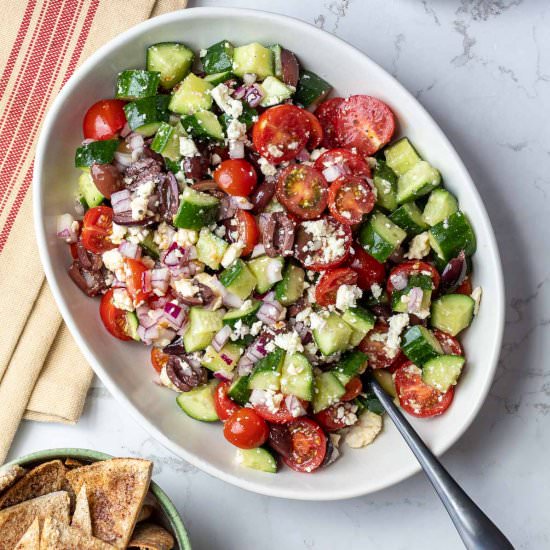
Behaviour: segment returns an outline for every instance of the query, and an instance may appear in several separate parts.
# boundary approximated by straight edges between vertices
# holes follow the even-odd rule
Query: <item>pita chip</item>
[[[24,475],[13,485],[0,496],[0,509],[6,508],[37,497],[58,491],[62,488],[63,481],[65,476],[65,468],[60,460],[54,460],[38,465]]]
[[[146,495],[148,491],[151,477],[152,463],[148,460],[128,458],[117,458],[98,462],[80,468],[76,468],[68,472],[66,478],[77,495],[85,482],[87,491],[94,536],[120,549],[126,548],[129,541]]]
[[[64,463],[67,468],[70,469],[83,466],[85,464],[84,463],[76,459],[69,457],[70,458],[66,458]]]
[[[0,492],[1,492],[10,487],[16,481],[20,478],[26,473],[26,469],[16,465],[8,467],[0,468]]]
[[[10,507],[0,511],[0,550],[12,550],[20,540],[36,518],[42,521],[47,517],[52,517],[59,522],[69,524],[69,514],[70,500],[68,494],[62,490],[32,499]]]
[[[52,518],[47,518],[44,523],[40,543],[40,549],[47,550],[113,550],[114,547],[94,537],[85,534],[80,530],[58,521]]]
[[[13,550],[40,550],[40,529],[39,520],[37,517],[31,524],[29,528],[22,537],[17,544]]]
[[[137,526],[129,544],[129,548],[138,548],[141,550],[171,550],[174,546],[174,539],[170,533],[163,528],[157,525],[149,523],[142,523]]]
[[[90,511],[87,494],[86,484],[84,482],[76,498],[75,510],[71,522],[71,526],[80,530],[85,534],[91,536],[92,534],[92,527]]]

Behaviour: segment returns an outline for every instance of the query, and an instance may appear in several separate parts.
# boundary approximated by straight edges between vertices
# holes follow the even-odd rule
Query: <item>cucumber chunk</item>
[[[284,265],[284,259],[281,257],[271,258],[265,255],[249,261],[248,266],[250,270],[256,279],[256,290],[261,294],[267,292],[272,286],[283,278],[282,272]]]
[[[332,85],[313,72],[306,70],[301,70],[295,94],[294,95],[294,100],[305,107],[315,106],[321,103],[328,95],[332,89]]]
[[[327,408],[332,405],[337,403],[346,391],[344,386],[332,372],[324,372],[314,377],[313,411],[315,414]]]
[[[219,269],[223,256],[229,245],[226,241],[218,237],[204,227],[200,232],[198,241],[196,245],[197,255],[198,260],[202,262],[212,269],[217,270]]]
[[[147,70],[160,73],[160,85],[166,89],[171,89],[189,73],[194,60],[194,53],[183,44],[174,42],[156,43],[147,49]]]
[[[287,85],[274,76],[269,76],[259,85],[264,95],[260,103],[261,107],[269,107],[281,103],[285,100],[290,98],[294,92],[294,88]]]
[[[343,351],[348,347],[353,330],[350,325],[345,322],[337,313],[330,313],[326,319],[322,327],[313,329],[313,337],[318,347],[323,355],[331,355],[339,351]]]
[[[181,196],[181,200],[178,212],[174,219],[174,225],[179,228],[198,230],[216,221],[220,200],[209,194],[193,190],[187,186]]]
[[[222,126],[214,113],[210,111],[202,111],[182,117],[182,124],[185,131],[193,137],[200,138],[207,138],[222,141],[224,137]]]
[[[167,109],[170,98],[166,95],[160,95],[136,100],[127,104],[123,107],[129,127],[136,132],[146,137],[153,135],[159,128],[162,122],[167,122],[169,118],[169,114]]]
[[[176,399],[177,404],[189,417],[206,422],[213,422],[219,420],[214,403],[214,394],[219,381],[214,379],[207,384],[193,389],[188,392],[181,393]]]
[[[185,332],[183,336],[183,341],[185,349],[187,353],[191,353],[197,351],[206,349],[210,345],[215,334],[215,331],[209,331],[203,332],[191,329],[190,326]]]
[[[397,186],[398,178],[394,171],[382,160],[377,160],[373,181],[377,192],[377,199],[376,204],[385,210],[392,211],[397,208]]]
[[[208,92],[213,88],[212,84],[198,77],[191,72],[175,89],[169,105],[169,109],[174,112],[180,114],[192,114],[198,111],[210,109],[214,100]]]
[[[182,128],[180,124],[174,126],[162,121],[151,144],[151,149],[160,154],[165,158],[176,161],[180,158],[180,144],[179,139],[183,134]]]
[[[222,321],[224,325],[228,325],[232,327],[240,320],[243,324],[249,326],[258,320],[257,319],[256,314],[262,303],[260,300],[247,300],[241,308],[231,309],[223,316]]]
[[[237,449],[237,462],[243,466],[248,468],[257,470],[268,473],[277,473],[277,461],[271,452],[267,448],[261,447],[250,449]]]
[[[415,165],[422,160],[408,139],[405,137],[388,146],[384,152],[387,164],[398,176],[402,176],[415,166]]]
[[[244,300],[250,296],[257,284],[257,279],[242,259],[237,259],[232,265],[221,273],[219,279],[222,284],[226,287],[228,291],[234,294]]]
[[[307,401],[311,401],[313,397],[313,369],[307,358],[302,353],[286,354],[282,368],[281,381],[281,392],[286,395],[294,395]]]
[[[470,325],[474,314],[475,302],[470,296],[459,294],[449,294],[443,296],[433,302],[431,310],[431,326],[449,334],[455,336]]]
[[[398,204],[402,204],[413,200],[427,194],[435,188],[441,183],[441,176],[438,170],[433,167],[426,161],[420,161],[403,175],[399,177],[398,183],[397,198]]]
[[[222,318],[223,312],[207,310],[199,307],[191,307],[189,313],[189,329],[197,333],[210,333],[219,331],[223,327]]]
[[[257,75],[258,80],[262,80],[269,76],[273,76],[273,67],[272,54],[271,50],[256,42],[250,44],[235,48],[233,54],[233,63],[232,65],[233,71],[237,76],[242,77],[247,73],[252,73]]]
[[[160,252],[158,246],[154,241],[154,237],[152,232],[149,232],[143,240],[139,244],[141,248],[145,251],[145,253],[155,260],[158,260],[160,256]]]
[[[373,369],[372,374],[387,394],[395,398],[397,397],[397,393],[395,387],[392,375],[388,370],[384,369]]]
[[[156,71],[138,70],[127,70],[120,73],[117,79],[115,97],[119,99],[128,100],[134,100],[148,97],[156,95],[160,81],[160,73]]]
[[[371,216],[370,220],[361,227],[359,236],[359,240],[364,249],[372,256],[383,264],[401,244],[407,236],[406,232],[395,224],[386,216],[380,212],[376,212]]]
[[[249,375],[238,377],[233,381],[229,388],[228,392],[228,396],[239,405],[244,406],[249,400],[251,391],[248,386],[249,382]]]
[[[294,303],[302,297],[304,289],[305,271],[301,268],[293,264],[288,263],[283,272],[283,279],[276,284],[275,289],[275,297],[283,306],[288,306]]]
[[[274,44],[269,46],[269,48],[272,52],[273,58],[273,70],[274,74],[279,80],[283,80],[283,76],[282,53],[282,46],[278,44]]]
[[[389,217],[390,220],[406,231],[409,236],[417,235],[425,231],[428,227],[427,223],[423,220],[422,212],[414,202],[410,202],[402,205],[393,212]]]
[[[462,212],[458,211],[432,227],[429,232],[429,241],[432,248],[441,259],[447,261],[457,256],[462,249],[467,256],[473,255],[476,250],[476,238],[472,227],[467,217]]]
[[[355,346],[359,344],[359,343],[374,326],[375,322],[375,316],[369,311],[360,307],[355,307],[347,310],[343,313],[342,318],[346,323],[348,323],[353,330],[350,340],[350,345]]]
[[[361,351],[355,350],[345,354],[337,364],[337,365],[332,371],[333,373],[344,386],[354,377],[364,372],[368,364],[368,356]]]
[[[424,209],[423,215],[423,219],[429,226],[433,226],[444,220],[454,213],[458,211],[458,203],[455,197],[451,193],[444,189],[435,189],[430,195]]]
[[[408,359],[421,368],[427,361],[444,354],[439,342],[432,332],[420,325],[416,325],[409,328],[403,335],[401,345],[401,349]]]
[[[280,388],[282,367],[285,356],[285,351],[280,348],[277,348],[265,357],[257,362],[253,372],[250,376],[248,385],[251,390],[257,389],[278,391]]]
[[[228,40],[222,40],[206,49],[203,56],[201,56],[201,60],[203,67],[205,73],[209,75],[232,70],[233,61],[234,47]]]
[[[238,117],[238,121],[245,124],[248,131],[258,119],[258,113],[256,109],[249,106],[247,102],[246,102],[241,102],[243,111],[241,115]],[[223,113],[219,118],[224,131],[227,133],[227,128],[230,123],[233,119],[229,113]]]
[[[218,73],[208,74],[204,76],[204,80],[215,86],[219,84],[235,78],[235,76],[231,70],[220,72]]]
[[[100,164],[106,164],[111,162],[114,158],[114,154],[119,144],[119,139],[113,139],[111,140],[104,140],[91,142],[77,148],[75,156],[75,167],[80,168],[88,167],[95,163]]]
[[[464,357],[456,355],[444,355],[433,359],[425,363],[422,369],[422,377],[423,381],[441,392],[446,392],[452,386],[456,384],[460,375],[465,362]]]
[[[86,202],[87,206],[91,208],[99,205],[104,201],[104,197],[99,191],[95,185],[91,176],[90,170],[88,168],[80,174],[78,182],[78,186],[79,192]]]
[[[201,361],[201,365],[214,372],[219,371],[223,371],[230,372],[234,370],[243,352],[243,348],[235,343],[227,342],[218,353],[212,346],[208,346]]]
[[[126,312],[126,334],[136,341],[141,341],[137,331],[139,324],[138,318],[135,312]]]

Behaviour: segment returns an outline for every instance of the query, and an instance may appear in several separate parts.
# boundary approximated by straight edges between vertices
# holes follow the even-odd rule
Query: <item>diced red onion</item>
[[[153,269],[151,273],[152,274],[151,283],[153,289],[157,289],[163,293],[167,292],[171,275],[168,268],[160,268],[158,269]]]
[[[145,293],[150,293],[152,290],[152,274],[151,270],[147,270],[142,273],[141,282],[142,291]]]
[[[246,210],[250,210],[254,208],[254,205],[250,202],[248,201],[246,197],[238,196],[231,196],[230,199],[231,201],[237,209]]]
[[[78,233],[75,229],[76,225],[73,216],[67,213],[62,215],[57,216],[57,236],[63,240],[68,243],[73,243],[77,242],[78,238]]]
[[[226,371],[222,370],[217,370],[219,371],[214,372],[213,376],[221,381],[230,382],[233,380],[234,376],[235,375],[231,372]]]
[[[293,417],[297,417],[304,416],[307,412],[299,398],[294,395],[287,395],[285,398],[285,404],[287,409]]]
[[[125,138],[131,133],[131,129],[128,123],[126,122],[124,126],[121,130],[120,132],[120,136],[123,138]]]
[[[250,256],[251,259],[258,257],[265,254],[265,249],[264,245],[260,243],[255,246]]]
[[[147,305],[140,305],[136,310],[140,326],[146,329],[158,324],[159,319],[163,316],[163,309],[157,309],[153,310],[149,309]]]
[[[75,200],[74,205],[74,209],[77,216],[83,216],[85,213],[85,209],[83,205],[80,200]]]
[[[132,163],[132,155],[129,153],[124,153],[119,151],[115,151],[114,156],[115,160],[122,166],[126,168],[127,167],[129,167]]]
[[[127,241],[123,241],[119,246],[119,251],[122,256],[132,259],[140,259],[142,251],[140,246],[134,243]]]
[[[111,286],[113,288],[126,288],[126,283],[119,280],[120,279],[114,278],[113,282]]]
[[[246,86],[250,86],[256,82],[257,76],[255,73],[245,73],[243,76],[243,81]]]
[[[161,257],[161,262],[165,264],[168,267],[172,268],[176,268],[181,267],[188,262],[188,250],[181,247],[175,242],[173,242],[165,253]]]
[[[254,365],[254,361],[247,356],[243,355],[238,362],[238,366],[237,371],[240,376],[245,376],[251,373],[253,369]]]
[[[224,325],[215,335],[213,339],[211,344],[216,352],[220,352],[229,339],[231,332],[231,327],[228,325]]]
[[[249,106],[254,108],[258,106],[261,102],[264,96],[264,92],[262,90],[257,84],[252,84],[247,90],[244,97],[247,102]]]
[[[168,302],[164,307],[163,314],[163,318],[166,319],[170,326],[176,330],[180,329],[183,324],[185,320],[187,311],[181,306],[172,302]]]
[[[241,85],[233,92],[232,97],[236,99],[243,99],[247,91],[247,86]]]
[[[233,308],[239,308],[243,305],[244,301],[239,297],[233,293],[228,291],[224,291],[226,292],[222,296],[222,301],[225,306]]]
[[[142,135],[137,133],[133,133],[129,135],[128,134],[127,141],[129,149],[133,151],[137,149],[143,149],[143,148],[145,144],[144,139]]]
[[[345,170],[343,168],[340,164],[333,164],[324,169],[322,173],[327,182],[332,182],[345,174]]]
[[[160,341],[161,340],[165,340],[172,341],[176,335],[175,331],[169,328],[164,328],[159,326],[158,335],[154,340]]]
[[[245,154],[244,142],[239,140],[240,141],[234,140],[229,140],[229,155],[231,159],[240,159],[244,158]]]
[[[423,297],[423,292],[421,288],[417,287],[412,287],[408,294],[408,298],[407,309],[409,313],[417,313],[420,309]]]
[[[196,248],[196,246],[192,245],[187,248],[188,260],[197,260],[198,258],[198,252]]]
[[[124,189],[119,191],[112,193],[111,198],[111,203],[113,210],[114,214],[122,214],[126,212],[131,212],[131,195],[129,189]]]
[[[408,277],[404,274],[400,273],[396,273],[398,274],[395,274],[390,277],[390,281],[393,286],[395,290],[401,290],[405,289],[408,283]]]
[[[284,318],[285,314],[285,309],[282,305],[277,302],[264,302],[257,313],[257,318],[265,324],[271,326],[275,325],[279,321]]]

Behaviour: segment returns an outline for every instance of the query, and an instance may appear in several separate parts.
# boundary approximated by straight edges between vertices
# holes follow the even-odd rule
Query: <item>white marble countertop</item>
[[[547,255],[550,238],[550,141],[550,5],[544,0],[190,0],[190,6],[234,6],[256,8],[291,15],[317,25],[349,41],[398,78],[431,113],[456,146],[484,199],[499,240],[507,289],[507,319],[502,356],[493,388],[475,423],[443,458],[443,462],[474,499],[501,525],[517,548],[541,549],[550,547],[550,470],[547,454],[550,450],[550,328],[550,262]],[[224,550],[299,548],[331,550],[336,548],[449,549],[463,548],[451,522],[422,474],[389,489],[363,498],[334,503],[303,503],[256,496],[218,481],[179,460],[150,438],[116,403],[98,381],[91,390],[82,420],[75,427],[24,423],[12,447],[11,458],[42,448],[68,446],[94,448],[115,454],[137,454],[155,460],[155,478],[171,496],[184,517],[195,549]]]

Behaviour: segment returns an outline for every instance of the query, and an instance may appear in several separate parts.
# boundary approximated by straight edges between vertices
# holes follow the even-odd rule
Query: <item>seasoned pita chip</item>
[[[68,494],[63,491],[59,491],[38,497],[5,509],[0,511],[0,550],[12,550],[35,519],[38,518],[41,522],[47,517],[52,517],[62,523],[69,524],[69,507],[70,503]]]
[[[86,484],[92,522],[92,531],[94,536],[119,548],[125,548],[130,538],[150,483],[152,467],[152,462],[143,459],[121,458],[117,458],[98,462],[79,468],[73,469],[67,473],[67,479],[77,495],[84,483]]]
[[[86,535],[80,530],[60,522],[52,518],[47,518],[44,523],[40,543],[40,549],[51,550],[113,550],[114,547],[94,537]]]
[[[85,464],[84,463],[76,459],[72,458],[68,457],[70,458],[66,458],[64,463],[67,468],[70,469],[83,466]]]
[[[43,463],[29,471],[0,496],[0,509],[6,508],[37,497],[58,491],[62,488],[65,472],[65,468],[60,460],[54,460],[49,462]]]
[[[40,550],[40,529],[39,520],[37,517],[32,523],[29,528],[23,536],[19,541],[13,550]]]
[[[8,467],[0,468],[0,493],[9,487],[26,473],[26,469],[16,465]]]
[[[130,548],[139,548],[142,550],[171,550],[174,546],[174,539],[170,533],[163,528],[157,525],[149,523],[142,523],[137,526],[134,532],[131,540],[128,546]]]
[[[149,519],[152,515],[155,507],[149,504],[145,503],[140,510],[136,523],[138,523]]]
[[[84,483],[81,488],[76,499],[75,510],[71,522],[71,526],[81,530],[85,534],[91,536],[92,534],[92,528],[90,511],[87,494],[86,484]]]

